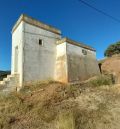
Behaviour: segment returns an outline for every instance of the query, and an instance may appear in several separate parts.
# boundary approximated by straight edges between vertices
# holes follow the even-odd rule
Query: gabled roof
[[[15,25],[14,26],[12,30],[12,33],[15,31],[19,24],[23,21],[31,25],[34,25],[35,26],[43,29],[49,31],[60,35],[61,33],[62,32],[58,29],[56,29],[56,28],[46,24],[35,19],[24,14],[22,14],[19,18]]]
[[[89,46],[79,42],[77,42],[66,37],[62,39],[58,41],[57,40],[57,44],[60,44],[66,42],[71,44],[74,45],[84,48],[89,50],[96,51],[95,49]]]

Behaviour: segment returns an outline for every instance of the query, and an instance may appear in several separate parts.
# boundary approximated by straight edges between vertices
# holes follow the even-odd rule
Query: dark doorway
[[[102,70],[101,66],[102,68],[102,63],[97,64],[99,65],[100,72],[102,75]]]

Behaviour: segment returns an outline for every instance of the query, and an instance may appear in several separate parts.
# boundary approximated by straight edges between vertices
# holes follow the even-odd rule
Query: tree
[[[120,54],[120,41],[118,42],[116,42],[116,43],[109,46],[105,51],[104,56],[111,57],[111,56],[116,54]]]

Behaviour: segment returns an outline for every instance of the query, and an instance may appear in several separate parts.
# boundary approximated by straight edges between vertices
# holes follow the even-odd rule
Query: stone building
[[[99,74],[99,69],[98,64],[96,58],[96,52],[93,48],[88,46],[81,43],[79,43],[68,38],[62,38],[61,35],[61,31],[49,25],[43,23],[30,17],[22,14],[14,26],[12,30],[12,61],[11,75],[3,81],[2,80],[1,85],[8,83],[7,84],[9,88],[11,82],[12,86],[14,85],[21,86],[26,83],[29,82],[45,80],[53,80],[62,82],[66,83],[70,82],[79,81],[85,80],[91,77]]]

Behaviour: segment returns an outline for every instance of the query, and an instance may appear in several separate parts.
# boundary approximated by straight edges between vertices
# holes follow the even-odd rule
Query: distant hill
[[[3,78],[7,77],[7,75],[8,75],[12,72],[10,71],[4,71],[0,70],[0,81],[4,79]]]
[[[0,70],[0,75],[9,74],[10,74],[11,71],[4,71]]]

